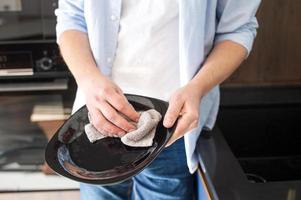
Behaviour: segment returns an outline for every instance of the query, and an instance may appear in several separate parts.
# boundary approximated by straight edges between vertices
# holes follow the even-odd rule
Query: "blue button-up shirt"
[[[251,50],[253,42],[256,35],[256,29],[258,26],[255,15],[261,0],[179,0],[179,54],[180,80],[182,87],[189,82],[202,66],[202,64],[215,44],[222,41],[229,40],[233,41],[245,47],[249,54]],[[116,52],[119,26],[119,21],[121,13],[122,0],[59,0],[59,7],[56,11],[57,19],[57,39],[65,30],[76,30],[84,32],[88,34],[91,48],[95,61],[103,74],[110,76],[114,57]],[[190,172],[194,172],[197,168],[198,164],[198,158],[196,150],[196,143],[201,130],[205,127],[210,129],[214,126],[219,106],[219,88],[217,85],[206,95],[202,98],[200,108],[200,118],[198,127],[184,135],[187,162]]]

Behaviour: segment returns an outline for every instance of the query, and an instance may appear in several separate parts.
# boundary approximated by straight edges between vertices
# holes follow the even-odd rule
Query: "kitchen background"
[[[66,194],[66,199],[78,199],[77,189],[79,184],[54,175],[45,175],[51,174],[51,170],[44,163],[44,150],[47,140],[64,121],[69,116],[76,87],[73,79],[59,55],[55,40],[55,17],[53,13],[57,5],[57,0],[0,0],[0,181],[0,199],[12,199],[16,197],[32,199],[36,194],[38,200],[43,198],[38,195],[44,195],[46,191],[68,191],[67,193],[57,192],[46,192],[49,199],[56,199]],[[262,172],[264,181],[283,180],[301,180],[300,160],[301,152],[299,147],[301,137],[295,133],[300,133],[297,119],[300,115],[301,95],[301,11],[301,2],[297,0],[263,0],[257,15],[260,27],[253,51],[249,57],[244,63],[222,86],[221,112],[217,124],[221,129],[226,139],[247,175],[251,173],[260,173],[256,167],[249,167],[248,157],[259,157],[263,154],[269,157],[285,157],[281,170],[291,171],[279,178]],[[294,159],[295,165],[290,168],[284,164],[288,157]],[[241,137],[239,130],[252,127],[244,136],[248,141]],[[271,130],[276,130],[276,132],[260,131],[259,130]],[[260,166],[271,167],[266,163]],[[240,126],[233,127],[239,122]]]
[[[54,15],[54,11],[57,6],[57,0],[0,0],[0,181],[0,199],[24,198],[21,193],[17,194],[13,192],[28,191],[40,191],[71,190],[78,189],[78,184],[67,179],[54,175],[46,175],[53,173],[44,162],[44,149],[47,141],[70,114],[76,87],[73,79],[59,54],[58,48],[55,42],[55,29],[56,19]],[[48,193],[47,197],[54,195],[61,195],[56,191],[55,193]],[[29,195],[30,200],[39,193]],[[45,197],[35,197],[38,199],[45,199]],[[70,191],[67,196],[71,197]]]

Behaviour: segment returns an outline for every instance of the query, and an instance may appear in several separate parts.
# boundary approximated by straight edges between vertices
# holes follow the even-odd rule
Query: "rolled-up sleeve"
[[[55,10],[55,14],[57,17],[56,33],[57,39],[57,43],[59,40],[59,38],[62,33],[67,30],[77,30],[83,32],[87,32],[87,28],[85,19],[84,14],[84,0],[59,0],[59,5],[57,9]]]
[[[255,37],[256,37],[258,25],[257,20],[255,16],[258,8],[260,4],[261,0],[218,0],[217,9],[217,25],[215,39],[215,44],[222,41],[229,40],[235,42],[241,45],[246,48],[248,55],[251,51]]]

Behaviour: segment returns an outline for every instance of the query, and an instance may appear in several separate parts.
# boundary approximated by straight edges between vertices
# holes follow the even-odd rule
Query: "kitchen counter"
[[[289,164],[293,165],[298,173],[294,172],[290,179],[280,180],[282,175],[287,173],[280,170],[281,175],[277,176],[278,173],[273,172],[275,176],[275,180],[268,180],[263,183],[255,183],[247,179],[246,173],[238,159],[239,156],[246,158],[247,156],[266,159],[267,158],[288,155],[300,156],[299,134],[300,128],[297,118],[300,107],[294,105],[300,105],[300,86],[297,93],[293,90],[290,90],[299,97],[297,98],[287,98],[288,96],[279,95],[279,92],[285,91],[277,89],[277,94],[273,91],[254,90],[248,89],[248,101],[253,101],[247,104],[252,105],[251,109],[247,106],[247,113],[243,104],[236,108],[231,99],[236,99],[237,102],[246,102],[236,98],[239,95],[241,99],[247,96],[240,90],[234,91],[235,95],[233,96],[233,89],[229,91],[223,91],[222,95],[222,107],[226,107],[220,114],[223,118],[217,121],[217,126],[211,131],[203,131],[198,142],[198,150],[201,162],[200,163],[204,178],[208,186],[211,197],[215,200],[301,200],[301,181],[299,176],[300,168],[300,160],[294,160]],[[279,101],[278,96],[288,99],[280,102],[278,107],[268,107],[269,101],[263,106],[256,107],[254,102],[262,102],[266,94],[271,95],[271,98],[265,98],[268,100]],[[279,164],[272,165],[263,169],[266,171],[277,171],[277,168],[281,168]],[[257,101],[259,91],[265,95],[261,96],[261,101]],[[295,102],[280,107],[284,103],[290,102],[288,100]],[[228,93],[225,97],[225,93],[231,91],[231,95]],[[256,96],[256,101],[251,100]],[[286,94],[291,96],[293,94]],[[232,128],[225,128],[230,126]]]
[[[301,181],[276,182],[258,183],[253,183],[249,182],[235,157],[231,151],[220,131],[216,126],[210,134],[212,137],[201,136],[198,142],[198,146],[202,162],[201,167],[211,194],[212,199],[218,200],[296,200],[301,199]]]
[[[55,200],[59,199],[66,200],[80,200],[80,194],[78,190],[73,190],[75,191],[52,191],[32,192],[18,192],[4,193],[0,193],[0,199],[3,200],[9,199],[10,200]]]

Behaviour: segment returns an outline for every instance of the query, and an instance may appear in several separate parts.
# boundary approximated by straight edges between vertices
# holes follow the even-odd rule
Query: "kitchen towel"
[[[153,139],[155,135],[156,129],[157,126],[162,117],[160,113],[153,109],[149,109],[151,110],[144,111],[140,113],[140,117],[138,122],[137,125],[137,129],[133,131],[129,132],[125,135],[121,137],[121,141],[126,145],[134,147],[147,147],[152,146],[153,142]],[[85,125],[85,131],[88,138],[91,143],[104,138],[107,137],[105,133],[102,133],[97,130],[90,122],[89,124]]]

